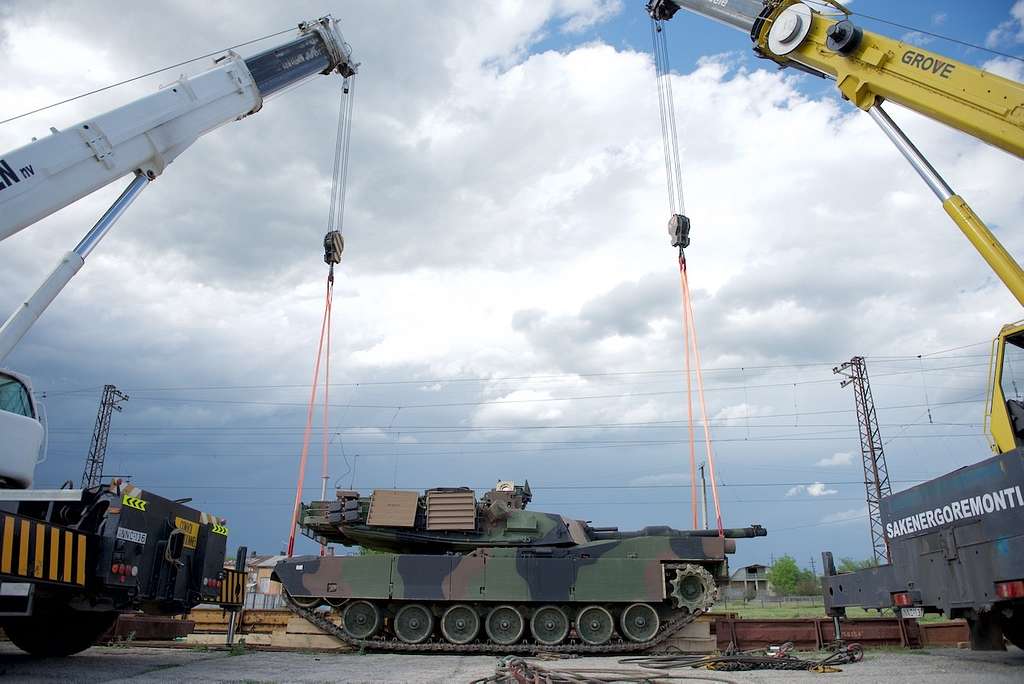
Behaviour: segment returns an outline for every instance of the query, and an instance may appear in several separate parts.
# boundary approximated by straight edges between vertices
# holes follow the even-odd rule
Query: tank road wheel
[[[576,630],[580,639],[588,645],[603,645],[611,639],[614,629],[614,620],[610,612],[602,606],[592,605],[586,607],[579,612],[576,619]]]
[[[551,646],[561,643],[568,635],[570,624],[566,613],[559,606],[547,605],[534,612],[530,622],[531,632],[535,640],[542,645]]]
[[[628,606],[622,613],[620,620],[620,627],[623,634],[632,641],[641,643],[651,640],[658,632],[660,625],[660,620],[654,608],[648,604],[642,603],[635,603]]]
[[[430,636],[433,630],[434,619],[430,610],[421,604],[409,604],[400,608],[395,616],[392,627],[395,634],[401,641],[411,644],[417,644],[426,641]]]
[[[511,645],[519,641],[523,634],[525,627],[525,621],[520,611],[510,605],[503,605],[494,608],[489,613],[485,621],[485,631],[493,643],[501,645]]]
[[[713,576],[704,568],[698,565],[688,564],[675,569],[675,577],[670,581],[671,593],[674,607],[678,609],[686,608],[690,613],[710,607],[717,597],[717,588]]]
[[[356,639],[367,639],[376,635],[380,630],[382,623],[382,619],[379,609],[373,604],[363,599],[347,604],[342,614],[342,626],[347,635]]]
[[[447,609],[441,619],[441,630],[443,635],[449,642],[460,645],[469,643],[476,637],[480,627],[480,618],[476,611],[470,606],[465,604],[457,604]]]

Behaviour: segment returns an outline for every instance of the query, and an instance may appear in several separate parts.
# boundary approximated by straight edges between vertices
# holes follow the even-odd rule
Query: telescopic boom
[[[0,241],[124,176],[134,174],[131,183],[73,251],[68,252],[39,289],[26,299],[0,328],[0,364],[55,297],[84,264],[84,259],[149,183],[158,177],[174,159],[203,135],[230,121],[237,121],[260,110],[266,98],[319,74],[339,73],[347,79],[356,73],[358,65],[352,61],[351,48],[344,40],[335,20],[328,16],[298,25],[298,37],[244,60],[232,51],[214,61],[214,68],[190,78],[182,78],[145,97],[60,131],[51,127],[51,135],[0,156]]]

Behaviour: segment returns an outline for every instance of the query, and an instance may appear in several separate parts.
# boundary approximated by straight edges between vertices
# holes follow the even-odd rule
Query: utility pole
[[[705,530],[709,529],[708,514],[707,487],[705,476],[705,464],[702,462],[699,467],[702,486],[703,519],[703,529]]]
[[[869,523],[874,561],[879,565],[890,563],[889,541],[882,524],[880,512],[880,500],[892,494],[891,487],[865,361],[862,356],[855,356],[850,361],[832,369],[834,373],[844,376],[840,386],[853,385],[861,448]]]
[[[96,420],[90,448],[82,475],[81,486],[84,489],[100,484],[104,463],[111,421],[112,411],[122,411],[121,403],[129,399],[128,395],[120,391],[113,385],[107,384],[104,388]]]
[[[817,578],[816,564],[814,556],[813,557],[813,553],[810,558],[810,566],[814,577]]]

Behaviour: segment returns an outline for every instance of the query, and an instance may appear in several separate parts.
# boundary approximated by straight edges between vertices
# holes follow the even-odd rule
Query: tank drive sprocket
[[[687,608],[690,613],[709,610],[716,600],[718,591],[716,583],[710,572],[701,566],[693,564],[686,564],[675,568],[675,577],[669,581],[671,589],[670,593],[675,609]]]

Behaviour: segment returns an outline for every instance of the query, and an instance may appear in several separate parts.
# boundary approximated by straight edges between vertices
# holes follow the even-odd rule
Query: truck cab
[[[26,489],[32,485],[34,472],[45,437],[45,432],[28,378],[7,370],[0,369],[0,434],[3,438],[0,442],[0,488],[11,489]]]

